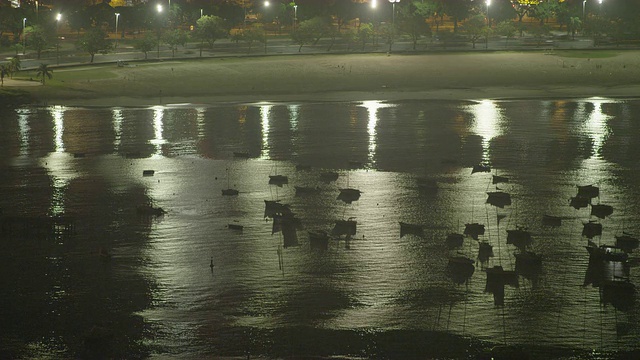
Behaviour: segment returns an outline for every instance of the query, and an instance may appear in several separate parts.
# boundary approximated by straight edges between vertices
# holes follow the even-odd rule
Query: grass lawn
[[[89,67],[81,67],[65,69],[64,68],[58,69],[51,69],[53,77],[45,82],[47,86],[68,82],[112,79],[118,76],[113,70],[113,66],[93,66]],[[13,77],[17,80],[34,80],[38,79],[37,74],[37,70],[32,70],[30,71],[22,71],[18,73]]]

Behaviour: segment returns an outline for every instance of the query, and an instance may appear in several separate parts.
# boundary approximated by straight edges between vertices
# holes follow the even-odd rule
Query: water
[[[640,307],[635,296],[625,296],[622,302],[603,299],[599,288],[593,286],[582,223],[595,219],[587,208],[573,209],[567,200],[577,193],[577,185],[597,185],[601,194],[591,202],[613,205],[614,213],[602,220],[603,234],[594,243],[613,244],[622,231],[640,235],[640,180],[638,163],[640,102],[636,100],[587,99],[454,102],[255,103],[206,106],[181,105],[144,108],[103,108],[29,107],[3,110],[0,119],[0,205],[5,219],[31,219],[26,228],[5,229],[0,256],[1,357],[86,357],[167,358],[340,356],[358,358],[478,358],[497,345],[543,358],[601,358],[638,350]],[[515,270],[515,247],[506,243],[507,231],[525,225],[533,235],[532,249],[542,255],[542,268],[519,272],[517,286],[504,286],[504,305],[499,305],[501,296],[485,291],[487,267]],[[272,234],[272,220],[264,220],[265,200],[281,200],[301,219],[297,247],[282,248],[282,233]],[[355,218],[358,232],[351,240],[331,240],[327,251],[310,250],[307,230],[331,230],[336,220]],[[444,241],[449,233],[462,231],[467,222],[484,223],[487,232],[479,238],[492,244],[494,255],[486,262],[477,261],[478,242],[466,236],[461,248],[449,249]],[[70,216],[76,225],[72,235],[53,235],[35,230],[43,217]],[[619,274],[638,285],[637,254],[632,253],[627,263],[606,262],[595,274]],[[494,174],[510,178],[498,187],[511,195],[512,204],[501,208],[485,204]],[[463,254],[475,260],[473,275],[457,280],[447,269],[449,255]],[[360,189],[361,198],[349,204],[337,200],[340,187]],[[423,225],[424,236],[400,235],[400,221]],[[159,218],[138,215],[137,207],[146,204],[168,211]],[[432,177],[439,185],[436,193],[420,191],[417,177]],[[320,187],[320,193],[295,197],[295,186]],[[287,175],[289,184],[280,187],[267,184],[273,174]],[[542,225],[543,214],[562,217],[561,227]],[[340,176],[336,182],[320,182],[319,174],[336,170]],[[471,174],[472,165],[490,163],[492,172]],[[239,196],[221,196],[221,189],[238,188]],[[234,158],[234,152],[248,152],[250,159]],[[242,232],[229,229],[228,224],[243,225]],[[311,170],[296,170],[296,165],[311,165]],[[155,170],[154,176],[142,176],[143,170]],[[99,255],[102,250],[111,254],[109,261]]]

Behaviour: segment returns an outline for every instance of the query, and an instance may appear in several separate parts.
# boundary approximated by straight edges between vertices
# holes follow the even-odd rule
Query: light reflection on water
[[[39,264],[34,269],[53,266],[58,281],[36,281],[34,293],[58,294],[47,307],[64,317],[67,303],[82,303],[80,314],[99,308],[74,330],[56,328],[51,331],[62,337],[81,336],[97,324],[107,328],[109,316],[139,314],[155,335],[142,337],[153,353],[237,355],[238,349],[261,349],[258,343],[272,341],[268,337],[229,343],[222,333],[234,333],[234,329],[266,330],[306,328],[336,331],[435,331],[498,343],[611,351],[637,348],[639,304],[622,309],[601,302],[598,289],[588,284],[586,241],[581,235],[582,223],[594,219],[587,208],[576,210],[567,203],[578,185],[600,185],[602,195],[593,201],[614,206],[614,215],[601,220],[605,233],[594,242],[611,243],[622,230],[638,235],[638,177],[636,161],[638,100],[589,99],[580,101],[385,102],[276,104],[268,103],[206,107],[175,107],[88,109],[62,107],[19,109],[2,116],[2,186],[7,194],[0,203],[5,215],[73,215],[77,224],[75,239],[55,248],[29,241],[34,252],[18,250],[2,257],[6,274],[16,273],[10,264],[31,259]],[[532,249],[544,256],[541,270],[518,277],[518,287],[504,287],[504,306],[495,306],[493,294],[485,292],[486,269],[498,265],[510,271],[515,268],[514,246],[505,243],[507,230],[524,225],[534,234]],[[483,223],[487,230],[482,239],[493,245],[494,256],[484,263],[476,261],[475,270],[466,283],[455,283],[446,271],[449,255],[461,254],[476,259],[479,243],[467,237],[459,249],[448,249],[444,241],[450,232],[461,232],[469,222]],[[282,250],[283,267],[277,265],[281,233],[271,234],[272,222],[264,220],[264,200],[278,200],[289,205],[302,224],[298,232],[300,246]],[[356,219],[358,233],[349,241],[332,241],[327,252],[310,251],[307,230],[331,230],[336,220]],[[500,209],[485,204],[495,172],[511,180],[499,188],[512,194],[513,204]],[[160,219],[143,219],[136,215],[136,206],[147,203],[168,210]],[[424,225],[424,236],[399,236],[399,221]],[[336,200],[340,187],[362,190],[362,198],[349,204]],[[419,190],[416,178],[425,176],[438,180],[437,194]],[[553,229],[540,223],[543,213],[563,217],[563,225]],[[107,248],[113,257],[106,268],[96,265],[96,249]],[[90,294],[80,284],[97,275],[106,284]],[[289,185],[268,186],[268,175],[288,175]],[[471,166],[484,161],[492,165],[493,173],[471,173]],[[296,197],[294,185],[320,188],[318,193]],[[320,182],[319,173],[330,170],[341,174],[336,182]],[[239,196],[221,196],[221,190],[230,186],[239,190]],[[54,265],[40,255],[61,252]],[[629,280],[637,285],[639,276],[632,266]],[[234,158],[234,152],[248,152],[250,159]],[[228,224],[243,225],[242,233],[229,229]],[[153,177],[141,176],[146,169],[156,170]],[[295,170],[298,164],[310,165],[312,170]],[[5,280],[7,286],[19,287],[24,284]],[[26,325],[19,331],[38,332]],[[216,266],[210,272],[209,259],[213,258]],[[15,313],[34,311],[20,307]]]

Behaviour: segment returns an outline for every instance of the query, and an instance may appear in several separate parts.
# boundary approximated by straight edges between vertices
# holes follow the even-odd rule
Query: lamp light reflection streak
[[[470,105],[467,109],[474,117],[474,125],[472,130],[483,138],[482,142],[483,150],[483,160],[487,162],[490,141],[494,138],[503,134],[502,133],[499,124],[503,116],[501,112],[498,108],[496,102],[492,100],[482,100],[476,104]]]
[[[154,107],[153,125],[154,129],[154,134],[155,138],[150,141],[151,144],[155,145],[156,151],[153,157],[162,156],[162,145],[166,142],[163,138],[163,129],[164,111],[164,107]]]
[[[20,150],[19,152],[21,156],[26,156],[29,152],[29,145],[30,127],[28,123],[28,119],[30,114],[28,110],[18,110],[18,124],[20,144]]]
[[[117,151],[119,150],[122,140],[122,126],[123,114],[121,109],[112,109],[112,115],[114,135],[114,150]]]
[[[379,119],[378,116],[378,110],[383,108],[394,107],[394,105],[387,104],[380,101],[362,101],[361,106],[367,109],[368,117],[367,127],[368,137],[368,162],[370,166],[375,167],[375,160],[377,148],[377,123]]]
[[[593,111],[589,114],[582,114],[583,118],[587,119],[584,125],[584,133],[589,136],[593,145],[593,153],[591,158],[596,159],[601,158],[601,151],[604,143],[610,135],[610,130],[607,124],[608,116],[602,112],[602,105],[605,100],[601,99],[594,99],[589,102],[593,105]],[[584,102],[582,106],[587,105]]]
[[[270,123],[269,125],[271,109],[274,106],[270,105],[260,105],[260,111],[262,130],[262,145],[261,158],[266,159],[270,157],[269,143],[269,139]]]
[[[205,123],[204,119],[206,111],[206,108],[202,107],[195,108],[196,112],[196,118],[197,134],[198,140],[203,140],[205,137]]]
[[[289,110],[290,127],[291,131],[295,134],[297,134],[298,130],[298,122],[300,107],[301,106],[296,104],[292,104],[287,106],[288,112]],[[292,136],[292,143],[293,149],[297,149],[296,145],[298,137],[296,136]]]

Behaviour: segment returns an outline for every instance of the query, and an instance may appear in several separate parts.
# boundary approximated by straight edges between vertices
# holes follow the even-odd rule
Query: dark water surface
[[[146,108],[100,108],[30,107],[0,110],[0,203],[3,225],[0,246],[0,358],[99,358],[172,358],[340,356],[358,358],[481,358],[491,349],[527,353],[533,358],[605,358],[636,354],[640,346],[640,308],[633,286],[640,281],[636,251],[625,261],[590,261],[582,225],[592,219],[602,225],[602,235],[591,238],[593,244],[615,244],[617,234],[640,235],[640,100],[585,99],[454,102],[261,103],[208,106],[183,105]],[[284,248],[282,232],[272,233],[273,219],[264,220],[265,199],[288,204],[301,223],[296,231],[299,245]],[[357,220],[357,232],[351,239],[331,239],[327,251],[310,249],[308,230],[332,230],[336,220]],[[533,236],[529,248],[542,256],[541,266],[516,266],[514,244],[507,244],[507,231],[525,226]],[[590,203],[611,205],[614,213],[601,219],[590,214],[591,206],[576,209],[568,204],[580,185],[597,185],[601,192]],[[447,246],[447,234],[460,232],[472,221],[486,225],[478,241],[466,236],[461,247]],[[516,271],[516,281],[487,286],[487,267]],[[58,216],[74,220],[72,233],[52,233],[49,219]],[[487,204],[488,193],[498,189],[511,195],[511,204],[500,207]],[[342,187],[361,190],[361,197],[349,204],[337,199]],[[464,255],[474,260],[473,267],[449,266],[449,256]],[[422,225],[423,234],[400,235],[400,222]],[[143,216],[137,209],[144,204],[165,209],[165,216]],[[493,257],[478,260],[479,240],[493,245]],[[434,179],[438,190],[419,188],[419,177]],[[284,186],[269,185],[269,174],[289,177]],[[319,175],[330,170],[340,174],[335,182],[322,182]],[[544,225],[544,214],[560,217],[561,226]],[[295,186],[316,188],[320,191],[296,197]],[[473,165],[488,163],[492,171],[471,173]],[[618,281],[623,290],[604,291],[608,280]],[[238,196],[221,196],[221,189],[238,188]],[[495,174],[509,178],[508,183],[491,184]],[[154,176],[143,176],[143,170],[155,170]],[[242,231],[230,229],[229,224],[244,226]]]

